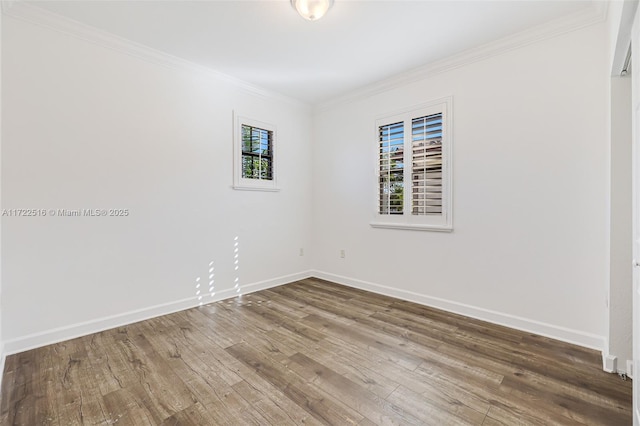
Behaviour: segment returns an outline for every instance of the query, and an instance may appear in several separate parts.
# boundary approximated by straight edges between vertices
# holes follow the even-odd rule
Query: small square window
[[[276,139],[276,129],[273,125],[239,116],[235,120],[234,149],[234,189],[277,191],[276,182],[276,157],[275,153]]]

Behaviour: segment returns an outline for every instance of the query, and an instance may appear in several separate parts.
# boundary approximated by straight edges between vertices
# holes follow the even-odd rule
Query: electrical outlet
[[[299,256],[304,256],[304,250],[305,249],[301,248],[299,250]]]
[[[346,250],[342,249],[340,251],[340,256],[341,258],[345,258],[345,251]]]

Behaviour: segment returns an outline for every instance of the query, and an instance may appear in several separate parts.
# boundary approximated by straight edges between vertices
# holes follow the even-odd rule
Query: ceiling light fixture
[[[329,9],[333,6],[334,0],[291,0],[291,4],[302,17],[310,21],[314,21],[319,19],[323,17]]]

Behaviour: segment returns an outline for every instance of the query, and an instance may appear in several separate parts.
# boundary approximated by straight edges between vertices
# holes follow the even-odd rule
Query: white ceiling
[[[335,0],[335,6],[319,21],[309,22],[297,15],[288,0],[234,1],[48,1],[32,3],[66,17],[216,70],[261,87],[313,104],[327,100],[366,85],[541,24],[553,19],[579,12],[592,5],[592,1],[482,1],[375,1]]]

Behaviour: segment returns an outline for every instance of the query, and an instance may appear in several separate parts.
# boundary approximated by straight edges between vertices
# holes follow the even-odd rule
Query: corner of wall
[[[603,371],[610,373],[618,373],[617,362],[617,357],[609,353],[609,343],[607,337],[604,340],[604,347],[602,350],[602,367]]]
[[[1,248],[0,251],[0,395],[2,391],[3,371],[4,373],[5,357],[4,344],[2,332],[2,273],[1,275],[2,267],[2,259]],[[2,19],[5,12],[12,4],[12,3],[6,1],[2,1],[0,7],[0,40],[2,40]],[[0,99],[2,99],[2,47],[0,42]],[[0,130],[0,176],[2,168],[1,170],[2,135]],[[2,112],[1,101],[0,104],[0,129],[2,129]],[[0,209],[2,205],[1,188],[0,189]],[[0,218],[0,242],[1,240],[1,231],[2,227]]]

